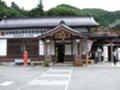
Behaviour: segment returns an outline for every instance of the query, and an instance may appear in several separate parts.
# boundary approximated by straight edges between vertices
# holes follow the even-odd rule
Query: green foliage
[[[39,4],[34,8],[31,10],[27,11],[23,9],[21,9],[18,5],[13,2],[12,1],[11,7],[8,7],[4,1],[0,0],[0,19],[5,17],[5,16],[9,17],[18,16],[93,16],[98,23],[102,26],[107,26],[115,21],[115,20],[120,19],[120,11],[110,12],[100,9],[79,9],[75,7],[65,4],[58,5],[58,6],[47,11],[44,11],[43,8],[42,0],[40,0]]]
[[[88,15],[88,13],[83,11],[80,11],[80,9],[73,7],[69,5],[61,4],[63,5],[60,5],[55,8],[53,8],[45,12],[45,15],[48,16],[83,16]]]
[[[120,25],[116,25],[116,26],[112,28],[113,30],[118,31],[120,32]]]
[[[48,67],[50,64],[50,60],[46,59],[45,58],[43,65],[44,63],[44,66]]]
[[[36,8],[33,9],[29,11],[28,16],[43,16],[44,14],[43,5],[42,0],[40,0],[40,1]]]
[[[12,2],[11,4],[11,8],[18,10],[20,10],[19,6],[16,6],[18,5],[14,3],[16,2]]]
[[[6,14],[10,14],[8,12],[10,11],[5,2],[0,0],[0,18],[3,18]]]
[[[93,16],[98,23],[102,26],[108,26],[109,24],[114,22],[115,20],[120,18],[120,12],[119,11],[115,12],[110,12],[100,9],[82,9],[87,12],[92,16]]]
[[[43,16],[44,14],[44,12],[39,8],[34,8],[36,9],[32,9],[28,14],[28,16]]]
[[[13,2],[12,3],[11,7],[8,7],[4,1],[0,1],[0,18],[4,18],[5,16],[9,17],[18,16],[26,16],[26,12],[28,11],[25,11],[19,8],[19,6],[16,6],[18,5]]]
[[[79,9],[75,7],[69,6],[71,5],[62,4],[45,12],[45,15],[48,16],[93,16],[97,22],[98,23],[102,26],[107,26],[112,23],[117,19],[120,19],[120,11],[113,12],[109,12],[101,9]]]

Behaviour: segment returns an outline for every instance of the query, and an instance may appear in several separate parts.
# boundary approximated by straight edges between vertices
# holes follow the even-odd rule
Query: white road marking
[[[53,68],[50,69],[45,73],[40,76],[41,77],[46,77],[46,79],[44,80],[35,80],[31,81],[28,85],[36,85],[34,86],[38,85],[36,86],[43,85],[52,85],[56,86],[57,85],[61,85],[65,86],[65,90],[68,90],[69,85],[71,80],[71,76],[72,74],[73,68],[65,70],[63,69],[51,69]],[[58,79],[58,77],[62,78],[60,77],[65,77],[68,79],[66,80],[58,80],[54,79],[57,77]],[[53,77],[55,78],[52,80],[47,79],[52,77]],[[68,74],[64,73],[62,72],[68,72]],[[61,72],[57,74],[56,73],[56,72]],[[50,73],[51,72],[53,73]]]
[[[27,85],[66,85],[68,82],[68,80],[34,80]]]
[[[71,72],[71,70],[69,69],[50,69],[49,72]]]
[[[69,79],[67,84],[65,88],[65,90],[69,90],[68,89],[70,83],[73,70],[73,67],[71,70]]]
[[[74,68],[64,69],[57,69],[51,68],[49,69],[44,73],[36,77],[31,81],[27,84],[17,90],[20,90],[26,87],[27,86],[31,86],[29,85],[36,86],[42,86],[46,85],[53,86],[65,86],[65,90],[68,90],[69,84],[70,82],[73,69]],[[43,77],[45,78],[41,80],[40,78],[42,78]],[[59,80],[56,80],[57,77],[57,79],[60,78]],[[62,77],[63,79],[61,79]],[[65,79],[66,77],[67,79]],[[64,78],[65,80],[63,80]]]
[[[28,86],[29,83],[28,83],[23,86],[17,89],[20,90],[21,90],[27,86]],[[41,75],[37,76],[31,81],[38,79]],[[48,70],[43,73],[44,74],[50,69],[50,67]]]
[[[14,81],[6,81],[2,83],[1,82],[0,86],[8,86],[14,83],[12,82]]]
[[[42,75],[40,76],[42,77],[70,77],[70,74],[44,74]]]

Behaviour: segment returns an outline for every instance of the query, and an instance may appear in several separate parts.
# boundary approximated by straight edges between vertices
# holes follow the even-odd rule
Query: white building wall
[[[54,41],[51,41],[50,46],[51,55],[55,55],[55,46]]]
[[[0,42],[0,56],[7,56],[7,39],[1,39]]]
[[[65,47],[65,55],[71,55],[71,44],[66,44]]]
[[[120,63],[120,48],[118,48],[118,59]]]
[[[108,47],[109,46],[105,45],[103,47],[103,55],[104,61],[108,61]]]
[[[81,40],[81,50],[83,55],[86,55],[88,50],[88,45],[87,47],[88,43],[87,40],[83,39],[85,40]]]
[[[47,45],[47,54],[50,55],[50,54],[53,55],[55,54],[54,45],[55,47],[54,42],[55,41],[50,41],[50,44]],[[39,42],[39,55],[45,55],[45,45],[44,47],[45,43],[41,40]]]
[[[44,55],[44,42],[41,40],[39,40],[39,55]]]
[[[77,55],[77,45],[75,41],[73,43],[73,55]]]

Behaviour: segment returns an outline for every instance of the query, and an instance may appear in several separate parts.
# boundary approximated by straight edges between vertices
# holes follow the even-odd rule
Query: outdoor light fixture
[[[78,39],[76,39],[76,42],[79,43],[81,41]]]
[[[48,39],[45,41],[48,43],[51,41]]]

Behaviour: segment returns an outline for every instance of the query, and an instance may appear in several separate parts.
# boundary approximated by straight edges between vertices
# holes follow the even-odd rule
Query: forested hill
[[[120,11],[111,12],[100,9],[80,9],[69,5],[63,4],[62,4],[47,11],[45,11],[44,12],[43,7],[41,3],[36,6],[36,8],[34,8],[31,10],[27,11],[22,8],[18,8],[20,7],[13,2],[12,3],[10,7],[8,7],[5,3],[5,2],[0,0],[0,18],[3,18],[17,16],[93,16],[98,23],[102,26],[107,26],[112,23],[118,19],[120,19]]]
[[[103,26],[107,26],[112,23],[118,19],[120,19],[120,11],[111,12],[100,9],[79,9],[75,7],[69,6],[71,5],[67,5],[61,4],[63,5],[60,5],[47,11],[46,14],[46,15],[51,16],[62,16],[60,15],[71,16],[69,15],[74,16],[93,16],[98,23]]]

